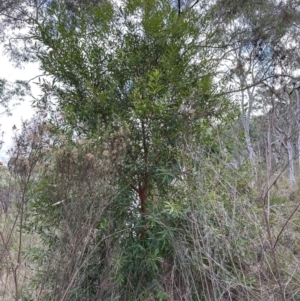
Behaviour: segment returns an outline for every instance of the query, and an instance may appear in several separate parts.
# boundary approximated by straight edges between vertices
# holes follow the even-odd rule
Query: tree
[[[65,114],[66,119],[73,129],[90,137],[102,137],[109,134],[109,144],[107,150],[119,174],[119,184],[127,186],[139,198],[141,213],[146,214],[147,201],[155,191],[166,192],[173,179],[181,174],[178,143],[187,132],[191,140],[201,136],[201,132],[211,118],[219,117],[224,100],[213,98],[213,72],[207,72],[211,66],[209,53],[199,39],[201,32],[198,23],[200,16],[194,11],[188,11],[179,15],[169,1],[130,1],[120,6],[112,2],[104,1],[97,5],[88,3],[84,10],[74,5],[72,14],[64,3],[58,1],[50,5],[44,19],[36,26],[34,37],[38,42],[35,49],[45,74],[53,78],[52,95],[57,102],[57,106]]]
[[[255,167],[255,150],[250,132],[250,124],[254,114],[261,114],[262,109],[265,113],[280,100],[276,99],[274,104],[266,103],[259,94],[269,93],[269,87],[284,82],[289,78],[297,82],[297,75],[292,71],[294,68],[290,63],[294,66],[298,65],[299,50],[297,50],[298,38],[297,38],[299,14],[296,1],[265,1],[259,2],[233,0],[229,1],[219,1],[214,5],[212,5],[210,10],[212,14],[218,21],[216,21],[220,30],[226,30],[226,35],[223,35],[219,43],[220,50],[227,59],[227,64],[222,66],[223,71],[226,75],[229,87],[228,92],[240,102],[241,110],[241,118],[244,129],[244,135],[249,155],[249,160]],[[271,147],[271,141],[268,147],[270,153]],[[267,123],[270,131],[272,125]],[[272,135],[269,130],[268,136]],[[236,97],[239,92],[240,96]]]

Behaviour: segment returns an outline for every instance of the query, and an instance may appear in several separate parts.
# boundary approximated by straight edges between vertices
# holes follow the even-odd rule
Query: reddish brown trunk
[[[146,208],[147,192],[147,188],[145,187],[140,187],[138,192],[139,194],[140,204],[141,208],[141,212],[142,214],[146,214]]]
[[[134,191],[138,193],[140,202],[141,213],[144,214],[146,213],[146,208],[147,192],[147,187],[143,187],[139,186],[139,188],[135,187],[134,185],[130,185],[130,186]]]
[[[146,212],[146,206],[147,196],[148,190],[146,185],[146,187],[142,187],[140,184],[138,188],[133,185],[130,185],[131,187],[139,196],[140,205],[141,215],[142,219],[145,216]],[[144,237],[147,231],[146,227],[143,227],[141,230],[141,237]]]

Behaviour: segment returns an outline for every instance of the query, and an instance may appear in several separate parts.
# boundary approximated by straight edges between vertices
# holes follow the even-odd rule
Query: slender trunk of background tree
[[[293,154],[293,147],[290,137],[287,142],[287,148],[289,164],[289,177],[291,182],[294,183],[295,183],[294,165]]]
[[[296,118],[298,130],[298,137],[297,144],[298,156],[299,172],[300,170],[300,100],[299,93],[298,89],[295,90],[296,94],[296,101],[297,105],[296,114]]]
[[[298,129],[298,138],[297,142],[298,154],[298,158],[299,170],[300,172],[300,129]]]
[[[293,143],[293,139],[296,132],[295,130],[299,129],[298,124],[297,109],[298,111],[298,104],[294,105],[295,103],[288,93],[286,93],[285,87],[283,87],[280,96],[279,101],[281,101],[281,109],[279,103],[278,109],[280,114],[278,118],[276,129],[277,134],[279,138],[278,141],[280,144],[280,146],[283,146],[287,152],[288,156],[289,174],[289,179],[291,183],[295,183],[294,156]],[[294,127],[297,122],[297,128]],[[282,105],[282,101],[284,102]]]
[[[254,70],[250,69],[253,67],[251,61],[249,66],[246,66],[249,64],[244,62],[242,55],[242,49],[240,48],[236,55],[237,62],[236,71],[236,75],[238,76],[239,84],[242,90],[241,93],[241,113],[242,113],[241,117],[243,125],[244,131],[244,135],[249,155],[249,160],[252,166],[254,166],[255,154],[251,139],[250,132],[250,122],[253,106],[254,97],[253,96],[253,91],[250,91],[251,88],[246,88],[248,86],[246,75]],[[245,87],[247,92],[245,95]],[[253,76],[252,79],[253,81]]]
[[[267,154],[266,158],[267,170],[270,171],[272,170],[272,147],[271,130],[271,125],[269,121],[269,123],[267,133]]]
[[[275,165],[277,164],[278,160],[276,156],[273,156],[272,148],[272,137],[274,133],[274,121],[276,117],[275,114],[274,102],[272,100],[272,106],[271,110],[266,102],[264,105],[264,114],[268,117],[267,121],[268,125],[267,132],[267,146],[266,163],[267,169],[270,173],[272,169],[272,155],[274,158],[275,160]]]
[[[295,157],[294,159],[293,141],[293,137],[295,133],[295,130],[298,129],[299,131],[298,112],[299,107],[298,102],[298,98],[295,106],[294,104],[293,106],[294,102],[290,95],[289,94],[289,98],[287,102],[288,103],[290,104],[287,113],[288,128],[287,133],[287,143],[286,143],[288,155],[289,169],[289,175],[290,181],[291,183],[295,183],[295,176],[294,163]],[[295,122],[296,124],[296,129],[295,126]]]
[[[271,149],[271,141],[270,128],[270,124],[269,122],[267,136],[267,140],[266,157],[267,175],[267,187],[270,187],[270,183],[271,165],[271,154],[272,156]],[[270,217],[270,192],[268,189],[266,200],[267,198],[267,203],[266,214],[267,220],[269,223]]]
[[[244,133],[245,139],[247,146],[249,154],[249,159],[252,165],[254,165],[255,155],[251,139],[250,134],[250,122],[251,112],[250,101],[253,101],[249,99],[249,105],[248,110],[246,113],[245,95],[243,90],[242,92],[241,104],[242,116],[242,121],[244,129]],[[243,82],[244,81],[241,81],[241,85]]]

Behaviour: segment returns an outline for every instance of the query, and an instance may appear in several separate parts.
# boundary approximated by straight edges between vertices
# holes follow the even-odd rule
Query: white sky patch
[[[4,138],[3,136],[4,143],[0,151],[0,162],[6,162],[8,158],[7,152],[12,146],[13,129],[14,124],[19,130],[21,128],[21,124],[22,120],[26,120],[31,118],[34,114],[34,110],[31,105],[32,105],[32,97],[28,96],[23,102],[18,105],[13,107],[10,105],[12,115],[8,116],[5,114],[0,115],[0,132],[4,131]],[[0,45],[0,78],[6,79],[7,81],[12,82],[16,80],[21,80],[28,81],[41,73],[38,67],[38,64],[26,64],[22,69],[13,67],[13,63],[9,61],[7,57],[3,55],[3,50]],[[38,85],[32,84],[32,93],[35,97],[39,94],[39,90]],[[11,104],[15,103],[17,99],[12,99]],[[37,79],[32,81],[37,83]]]

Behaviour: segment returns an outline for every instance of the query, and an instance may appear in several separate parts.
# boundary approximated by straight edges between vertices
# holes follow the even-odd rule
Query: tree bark
[[[290,139],[290,137],[287,142],[287,148],[289,164],[289,173],[290,181],[293,183],[295,183],[295,178],[294,167],[293,152],[293,148],[292,143]]]

